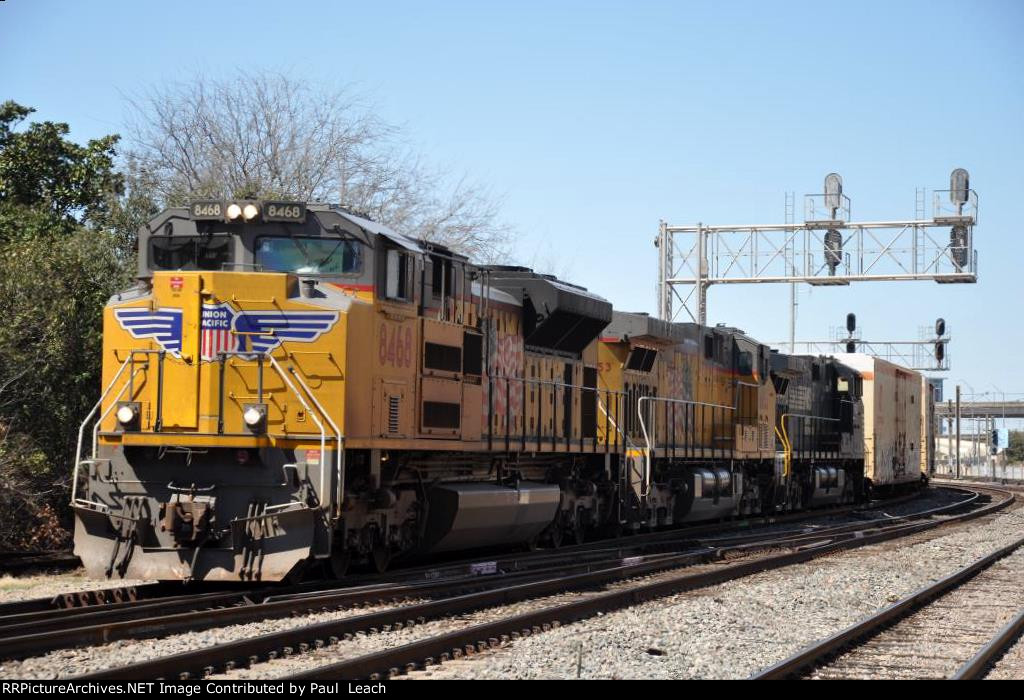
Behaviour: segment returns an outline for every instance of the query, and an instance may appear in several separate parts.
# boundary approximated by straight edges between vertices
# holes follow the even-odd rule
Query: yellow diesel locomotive
[[[354,564],[384,570],[394,558],[499,545],[559,544],[629,530],[856,500],[865,492],[862,381],[858,372],[834,359],[783,356],[732,328],[665,323],[642,314],[622,313],[588,290],[520,267],[480,266],[440,245],[403,236],[356,212],[337,206],[265,201],[200,201],[161,213],[139,232],[138,285],[112,298],[104,312],[103,395],[81,427],[72,496],[76,551],[92,576],[209,581],[284,580],[305,574],[342,576]]]

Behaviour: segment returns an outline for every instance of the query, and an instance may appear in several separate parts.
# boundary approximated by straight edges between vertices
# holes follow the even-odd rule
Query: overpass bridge
[[[960,418],[986,418],[991,417],[1024,418],[1024,401],[1020,400],[1013,401],[960,401]],[[955,417],[956,410],[954,402],[949,401],[935,404],[935,414],[943,418]]]

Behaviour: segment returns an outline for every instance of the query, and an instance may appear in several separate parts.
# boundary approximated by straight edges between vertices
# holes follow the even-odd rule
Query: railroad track
[[[76,591],[56,596],[0,604],[0,628],[8,623],[23,622],[44,617],[29,617],[27,613],[48,613],[76,609],[80,612],[89,607],[93,612],[129,606],[122,604],[161,599],[181,610],[178,599],[210,600],[210,607],[257,602],[270,595],[280,595],[328,588],[341,585],[348,587],[384,583],[427,581],[511,572],[583,558],[626,556],[659,550],[672,551],[682,541],[705,534],[721,534],[721,522],[626,536],[616,539],[564,546],[556,550],[543,550],[524,555],[512,555],[500,551],[490,557],[483,555],[426,565],[407,566],[382,575],[354,575],[341,582],[315,582],[290,586],[272,585],[255,588],[234,586],[218,588],[223,595],[206,597],[207,590],[186,594],[181,594],[182,586],[172,583],[151,583],[122,587]],[[729,522],[729,529],[742,532],[757,528],[846,515],[860,511],[895,505],[921,497],[921,492],[879,502],[852,506],[846,505],[801,512],[752,517]],[[17,615],[26,615],[19,619],[6,619]],[[69,613],[55,613],[53,617]]]
[[[515,571],[538,565],[546,560],[557,561],[615,551],[626,557],[641,551],[655,552],[657,543],[663,543],[665,551],[670,551],[688,536],[696,537],[702,534],[721,534],[723,523],[711,523],[630,535],[614,539],[567,545],[555,550],[537,552],[522,556],[511,556],[506,552],[500,552],[491,557],[480,555],[447,562],[407,566],[382,575],[353,575],[340,582],[346,586],[367,585],[384,582],[413,582]],[[96,611],[116,605],[161,599],[174,605],[176,597],[201,599],[206,592],[181,596],[182,586],[166,581],[108,588],[88,589],[52,597],[0,604],[0,626],[8,616],[29,613],[91,608]],[[829,507],[810,511],[759,516],[730,521],[726,527],[735,531],[842,516],[896,505],[923,496],[923,491],[860,505]],[[322,581],[289,586],[275,585],[260,588],[225,586],[222,590],[226,595],[215,604],[230,604],[230,593],[236,594],[237,605],[260,600],[267,595],[286,595],[340,584]],[[6,553],[13,557],[34,557],[41,553]],[[957,484],[949,484],[953,488],[962,488]]]
[[[1024,624],[1024,538],[997,550],[939,581],[916,592],[838,633],[809,646],[790,657],[755,675],[753,679],[780,679],[785,678],[832,679],[882,678],[901,679],[982,678],[993,662],[1020,637]]]
[[[1024,629],[1024,608],[1021,608],[1013,618],[1003,627],[970,659],[959,668],[953,678],[959,680],[968,680],[988,677],[991,670],[993,676],[1019,680],[1024,678],[1024,644],[1021,640]]]
[[[985,515],[1009,504],[1014,499],[1010,493],[989,489],[990,504],[976,492],[955,503],[916,514],[943,517],[918,523],[913,515],[890,517],[768,538],[751,536],[673,554],[651,554],[639,560],[593,567],[592,571],[553,571],[549,577],[537,571],[523,580],[497,579],[480,590],[456,595],[444,582],[437,583],[438,590],[402,590],[403,595],[420,601],[213,646],[82,676],[89,679],[158,678],[194,678],[343,642],[356,634],[399,629],[424,622],[572,591],[583,592],[574,600],[427,638],[407,645],[322,667],[296,677],[325,678],[364,678],[383,677],[487,647],[606,611],[629,606],[644,600],[706,586],[805,561],[823,555],[929,530],[940,525]],[[281,601],[280,612],[297,603],[304,610],[345,606],[341,592],[309,595],[298,601]],[[374,592],[381,600],[393,592],[384,589]]]

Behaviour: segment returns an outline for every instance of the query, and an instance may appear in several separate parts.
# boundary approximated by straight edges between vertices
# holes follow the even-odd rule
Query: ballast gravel
[[[1022,636],[1007,650],[1005,654],[994,663],[986,676],[984,680],[1024,680],[1024,636]]]
[[[930,580],[962,565],[997,543],[988,539],[992,530],[1024,532],[1024,514],[1005,513],[962,526],[946,536],[912,544],[880,545],[642,605],[511,643],[500,649],[410,674],[414,678],[529,678],[742,677],[764,665],[760,659],[781,659],[797,647],[842,626]],[[249,623],[149,640],[123,640],[100,646],[62,650],[22,661],[0,661],[0,678],[63,678],[282,630],[380,610],[381,606],[309,614],[292,618]],[[578,599],[587,593],[571,592],[420,624],[406,629],[363,635],[319,650],[235,670],[218,678],[274,678],[513,614]],[[937,490],[925,497],[931,506],[962,499],[962,493]],[[921,500],[882,510],[890,516],[921,509]],[[60,583],[74,591],[87,588],[85,579]]]
[[[350,616],[371,613],[391,606],[383,605],[361,607],[229,626],[175,635],[158,639],[120,640],[104,645],[54,651],[48,654],[19,661],[0,660],[0,678],[35,679],[65,678],[153,659],[265,634]]]
[[[35,574],[24,576],[16,576],[6,575],[0,578],[0,604],[37,598],[46,599],[70,593],[88,590],[96,590],[144,585],[148,581],[136,580],[98,581],[89,579],[84,569],[80,568],[72,571],[56,574]]]
[[[498,649],[408,674],[410,678],[553,679],[684,678],[744,678],[785,658],[809,644],[831,634],[1015,540],[1024,537],[1024,509],[1016,509],[973,521],[941,536],[884,543],[824,557],[811,562],[673,596],[565,626],[502,646]]]

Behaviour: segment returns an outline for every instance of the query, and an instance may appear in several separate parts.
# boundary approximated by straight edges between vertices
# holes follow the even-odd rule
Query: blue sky
[[[857,284],[842,289],[801,289],[797,338],[824,338],[854,310],[866,338],[917,339],[918,327],[944,315],[953,336],[950,378],[984,391],[1024,392],[1021,362],[1024,334],[1020,216],[1024,211],[1024,4],[1018,0],[965,2],[431,2],[150,2],[7,0],[0,2],[0,95],[38,108],[37,118],[68,121],[77,140],[123,130],[124,95],[163,81],[267,69],[328,84],[354,83],[370,95],[385,119],[404,125],[409,140],[436,162],[471,175],[505,196],[504,218],[519,231],[518,256],[550,265],[626,309],[655,311],[656,251],[652,243],[659,221],[725,223],[782,221],[784,192],[819,192],[826,172],[841,172],[856,220],[912,218],[915,186],[945,190],[952,167],[967,167],[982,203],[975,238],[980,270],[979,284],[941,286],[930,282]],[[708,320],[736,325],[765,340],[785,339],[789,331],[787,285],[712,287]]]

